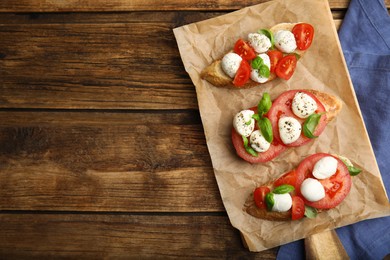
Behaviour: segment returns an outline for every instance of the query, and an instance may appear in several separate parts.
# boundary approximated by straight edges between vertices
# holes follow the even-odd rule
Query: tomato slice
[[[305,206],[304,201],[301,197],[297,196],[292,196],[292,220],[298,220],[304,217],[305,211]]]
[[[308,92],[301,90],[291,90],[283,93],[274,100],[271,107],[266,116],[268,117],[271,122],[272,127],[273,131],[274,139],[278,140],[279,143],[282,143],[279,132],[278,123],[279,119],[284,116],[293,117],[297,119],[302,125],[305,120],[295,116],[291,108],[292,102],[294,97],[297,92],[303,92],[311,97],[315,100],[317,104],[317,108],[316,113],[322,113],[326,112],[325,108],[319,100],[312,94]],[[314,136],[319,136],[324,130],[326,126],[327,122],[325,113],[323,114],[314,132]],[[294,147],[303,145],[313,140],[303,135],[303,131],[298,140],[285,146],[294,146]]]
[[[278,156],[280,154],[287,149],[287,147],[283,145],[276,140],[274,139],[270,146],[270,147],[266,152],[258,153],[258,154],[257,158],[251,155],[245,150],[242,138],[242,136],[237,133],[233,127],[232,129],[232,142],[238,156],[245,160],[246,161],[253,164],[258,163],[263,163],[271,160]],[[257,107],[254,107],[249,109],[253,110],[256,114],[257,112]],[[254,130],[258,129],[257,123]]]
[[[300,185],[303,181],[303,177],[302,175],[298,176],[296,170],[294,169],[284,174],[276,180],[273,184],[276,187],[286,184],[294,186],[296,190],[298,189]]]
[[[295,55],[294,54],[290,54],[283,57],[278,63],[275,68],[275,72],[278,77],[287,80],[289,80],[292,76],[295,70],[297,63],[297,59]]]
[[[256,188],[254,192],[254,199],[255,203],[258,208],[266,208],[267,206],[265,200],[265,196],[270,192],[270,188],[269,188],[265,186],[261,186],[261,187]]]
[[[267,52],[267,53],[270,59],[271,66],[270,68],[270,72],[273,73],[275,72],[276,65],[278,64],[279,60],[281,60],[283,57],[283,53],[278,50],[271,50]]]
[[[300,50],[305,50],[309,48],[312,43],[314,35],[314,29],[312,25],[305,23],[299,23],[293,27],[292,32],[294,35],[297,44],[297,48]]]
[[[342,161],[335,157],[334,157],[338,162],[337,166],[337,170],[335,174],[329,178],[321,180],[317,180],[325,187],[325,197],[319,201],[313,202],[308,201],[305,199],[303,199],[306,205],[319,209],[330,209],[335,207],[341,203],[345,198],[348,194],[351,188],[352,181],[347,167]],[[312,173],[315,164],[322,158],[328,156],[333,156],[329,154],[323,153],[319,153],[310,156],[306,158],[299,164],[297,168],[297,172],[298,176],[303,176],[305,179],[309,177],[313,178]]]
[[[234,86],[240,87],[244,85],[249,79],[250,78],[251,68],[249,64],[246,60],[242,60],[240,64],[240,66],[237,72],[233,81]]]
[[[242,39],[239,39],[235,44],[234,48],[234,52],[241,56],[243,59],[247,60],[251,60],[255,58],[256,56],[256,54],[253,48],[246,42]]]

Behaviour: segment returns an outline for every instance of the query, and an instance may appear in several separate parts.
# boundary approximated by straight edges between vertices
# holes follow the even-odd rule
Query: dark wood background
[[[220,258],[275,259],[277,247],[257,254],[248,252],[243,245],[238,231],[231,226],[221,200],[208,152],[198,109],[195,89],[182,64],[172,29],[179,26],[213,17],[265,1],[191,0],[182,1],[104,0],[1,0],[0,8],[0,258],[58,257],[85,258]],[[349,0],[329,0],[336,26],[342,22]]]

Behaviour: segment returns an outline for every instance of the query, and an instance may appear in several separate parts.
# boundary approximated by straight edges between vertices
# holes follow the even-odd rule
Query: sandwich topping
[[[272,72],[278,77],[287,80],[293,75],[299,55],[294,55],[294,51],[297,49],[297,44],[302,42],[302,35],[299,28],[313,28],[310,24],[300,23],[293,27],[292,31],[284,30],[277,31],[274,36],[270,30],[265,29],[261,29],[254,33],[249,33],[246,40],[242,39],[238,39],[234,46],[233,51],[228,53],[222,58],[221,65],[222,69],[226,75],[233,79],[233,83],[236,87],[240,87],[244,85],[250,80],[260,83],[266,83],[270,78]],[[301,43],[298,47],[299,50],[305,50],[309,48],[314,35],[314,29],[304,35],[310,43],[302,47]]]

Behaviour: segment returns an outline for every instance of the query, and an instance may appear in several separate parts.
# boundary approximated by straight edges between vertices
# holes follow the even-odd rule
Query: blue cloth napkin
[[[390,195],[390,73],[390,17],[383,0],[351,0],[349,7],[339,31],[339,36],[343,51],[363,116],[381,173],[387,191]],[[390,217],[362,221],[352,225],[335,229],[348,254],[351,259],[382,259],[390,253]],[[278,252],[277,259],[305,259],[304,242],[300,240],[280,247]]]

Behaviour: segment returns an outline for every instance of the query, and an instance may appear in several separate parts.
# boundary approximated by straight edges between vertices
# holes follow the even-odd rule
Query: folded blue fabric
[[[389,107],[390,103],[390,17],[383,0],[351,0],[349,7],[339,31],[339,36],[343,51],[355,90],[380,170],[388,194],[390,194],[390,111]],[[335,230],[351,259],[382,259],[390,253],[390,217],[367,220]],[[280,247],[277,259],[305,259],[304,244],[303,239]]]

